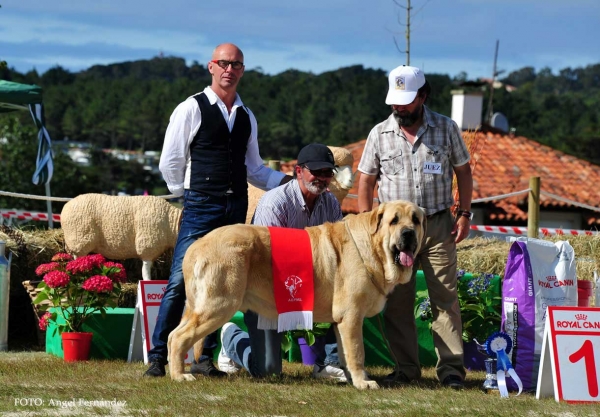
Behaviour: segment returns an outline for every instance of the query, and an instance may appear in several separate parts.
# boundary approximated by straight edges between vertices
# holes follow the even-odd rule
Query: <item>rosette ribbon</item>
[[[496,332],[488,338],[485,344],[488,355],[492,358],[496,358],[497,376],[498,387],[502,398],[508,398],[509,395],[506,383],[506,372],[514,380],[518,387],[518,396],[522,392],[523,388],[522,382],[511,364],[508,354],[512,347],[512,341],[506,332]]]

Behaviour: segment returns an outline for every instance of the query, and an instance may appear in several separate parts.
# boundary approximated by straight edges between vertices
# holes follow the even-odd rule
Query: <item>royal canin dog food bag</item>
[[[513,347],[509,355],[512,365],[523,383],[523,389],[530,391],[536,389],[547,308],[549,306],[577,306],[577,289],[575,256],[573,248],[568,241],[551,242],[530,238],[519,238],[513,241],[509,251],[502,288],[502,328],[512,339]],[[514,390],[518,387],[511,378],[507,380],[508,388]]]

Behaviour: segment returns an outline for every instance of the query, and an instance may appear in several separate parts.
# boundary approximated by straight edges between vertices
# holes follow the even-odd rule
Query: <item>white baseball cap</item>
[[[423,71],[416,67],[403,65],[396,68],[390,72],[388,77],[389,85],[388,93],[385,102],[389,105],[407,105],[413,102],[419,89],[425,84],[425,77]]]

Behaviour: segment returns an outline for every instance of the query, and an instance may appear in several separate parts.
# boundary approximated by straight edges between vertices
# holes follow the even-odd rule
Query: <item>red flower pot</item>
[[[64,332],[61,334],[63,345],[64,361],[68,362],[85,361],[89,360],[90,354],[90,350],[93,333],[89,332]]]
[[[594,282],[587,280],[577,280],[578,302],[578,306],[590,306],[590,301],[594,294]]]

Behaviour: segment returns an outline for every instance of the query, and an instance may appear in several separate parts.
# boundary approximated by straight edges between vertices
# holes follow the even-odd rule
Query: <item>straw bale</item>
[[[496,275],[503,276],[508,253],[511,244],[502,240],[478,237],[479,238],[469,239],[463,241],[457,245],[457,264],[459,269],[463,269],[467,272],[474,273],[491,273]]]
[[[457,245],[457,263],[459,268],[472,273],[492,273],[503,277],[509,250],[511,243],[506,240],[479,237],[472,239],[467,239]],[[567,240],[574,249],[576,260],[576,269],[577,279],[593,280],[593,272],[597,270],[600,274],[600,235],[587,236],[556,235],[541,238],[555,243],[560,240]]]

